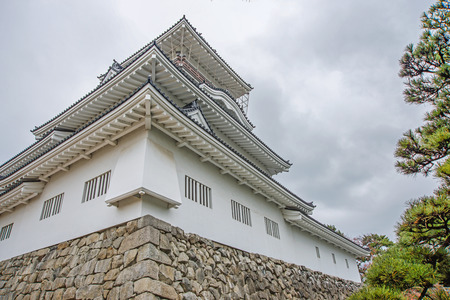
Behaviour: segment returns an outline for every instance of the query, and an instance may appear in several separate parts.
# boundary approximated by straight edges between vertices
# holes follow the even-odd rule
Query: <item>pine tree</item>
[[[395,154],[399,159],[396,166],[400,172],[407,174],[421,173],[427,175],[432,174],[442,179],[444,184],[450,184],[450,162],[449,158],[450,148],[450,2],[446,0],[440,0],[430,8],[428,13],[424,14],[422,18],[423,32],[419,42],[416,46],[412,45],[407,46],[405,53],[400,61],[401,69],[399,75],[406,80],[405,99],[406,103],[423,104],[429,104],[433,109],[427,113],[424,124],[415,130],[411,130],[405,133],[403,138],[399,140],[397,149]]]

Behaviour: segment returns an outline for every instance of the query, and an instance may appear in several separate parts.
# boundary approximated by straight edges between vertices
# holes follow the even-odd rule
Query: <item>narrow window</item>
[[[315,248],[316,250],[316,254],[317,258],[320,258],[320,254],[319,247],[316,246]]]
[[[85,183],[83,195],[82,202],[86,202],[92,200],[105,194],[109,188],[109,184],[111,175],[111,171],[102,174],[86,182]]]
[[[13,223],[10,224],[3,227],[2,228],[0,232],[0,241],[2,241],[9,238],[10,236],[13,224]]]
[[[233,200],[231,200],[231,204],[232,216],[233,219],[243,223],[249,226],[252,226],[251,219],[251,213],[249,208]]]
[[[267,234],[279,239],[280,239],[279,227],[277,223],[273,221],[266,217],[264,217],[265,225]]]
[[[44,202],[43,207],[41,213],[40,220],[42,220],[49,217],[57,214],[60,212],[62,204],[64,194],[63,193],[61,194],[56,196]]]
[[[345,259],[347,269],[349,269],[349,264],[347,259]]]
[[[333,263],[336,264],[336,260],[335,255],[333,252],[332,255]]]
[[[185,197],[191,200],[209,208],[212,208],[211,189],[205,185],[197,181],[186,175],[185,178]]]

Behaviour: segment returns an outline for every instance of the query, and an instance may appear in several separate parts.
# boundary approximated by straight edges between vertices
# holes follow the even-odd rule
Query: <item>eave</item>
[[[119,138],[143,126],[150,128],[154,126],[177,141],[177,147],[186,147],[198,154],[201,162],[208,162],[217,166],[223,175],[228,174],[236,179],[238,184],[246,185],[252,189],[255,194],[260,194],[268,201],[276,203],[280,207],[293,206],[307,214],[311,214],[314,206],[305,202],[290,192],[232,148],[208,131],[185,114],[180,107],[164,96],[162,92],[149,82],[145,84],[131,96],[118,103],[107,112],[74,133],[48,152],[24,166],[13,174],[0,180],[0,186],[5,187],[13,185],[25,178],[43,181],[48,181],[51,176],[59,172],[68,172],[71,165],[82,159],[90,159],[92,154],[104,147],[115,146]],[[4,197],[10,197],[8,192]]]
[[[262,164],[268,173],[272,175],[289,169],[290,163],[284,160],[253,135],[249,129],[250,124],[242,123],[220,107],[213,99],[186,76],[154,45],[138,57],[124,69],[112,78],[104,85],[99,87],[77,102],[51,121],[36,129],[33,133],[38,137],[43,137],[48,132],[56,128],[62,128],[73,132],[95,118],[130,94],[150,77],[154,78],[155,83],[169,98],[178,100],[180,105],[186,105],[199,98],[199,103],[208,121],[218,128],[233,128],[233,132],[225,132],[236,144],[246,151]]]
[[[2,194],[0,197],[0,215],[6,212],[12,212],[15,207],[19,205],[26,205],[31,199],[35,197],[43,191],[46,182],[22,182],[17,186],[6,193]]]
[[[297,210],[287,209],[282,209],[283,216],[287,222],[301,229],[308,232],[312,235],[324,240],[348,252],[357,257],[366,256],[370,254],[369,250],[361,247],[353,242],[331,230],[322,224],[310,217]]]
[[[5,177],[12,173],[23,165],[34,159],[47,151],[62,140],[71,134],[72,132],[56,130],[53,130],[43,138],[21,152],[0,166],[0,176]]]
[[[267,171],[271,175],[288,170],[292,164],[282,158],[272,150],[251,132],[253,126],[248,123],[242,122],[245,118],[242,114],[240,119],[235,117],[221,107],[221,105],[210,94],[216,96],[229,97],[221,91],[216,91],[205,85],[197,85],[187,76],[177,68],[173,64],[164,54],[160,53],[163,56],[158,56],[158,67],[163,69],[163,73],[157,72],[156,81],[159,88],[172,99],[181,99],[184,105],[188,104],[190,100],[185,98],[180,98],[180,91],[184,89],[184,93],[193,93],[198,99],[203,112],[209,123],[219,130],[237,145],[262,164]],[[229,99],[228,105],[233,105],[232,99]],[[237,105],[233,108],[238,109]]]

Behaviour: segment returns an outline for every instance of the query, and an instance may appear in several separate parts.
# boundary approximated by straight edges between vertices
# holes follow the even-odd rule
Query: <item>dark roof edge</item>
[[[370,251],[370,249],[366,248],[363,247],[359,245],[352,240],[347,237],[336,232],[329,228],[324,224],[312,217],[308,215],[307,215],[295,208],[286,207],[285,209],[290,210],[298,211],[303,214],[302,215],[302,216],[308,218],[314,222],[315,223],[319,225],[324,229],[329,232],[337,235],[343,238],[349,242],[366,251]]]

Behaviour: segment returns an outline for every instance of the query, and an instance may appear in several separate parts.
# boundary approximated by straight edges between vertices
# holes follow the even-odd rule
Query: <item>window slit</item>
[[[211,196],[211,188],[193,179],[186,175],[185,178],[185,197],[195,202],[207,207],[211,208],[212,203]]]
[[[111,176],[111,171],[102,174],[86,182],[85,183],[85,188],[83,194],[82,202],[85,202],[106,194],[108,190]]]

